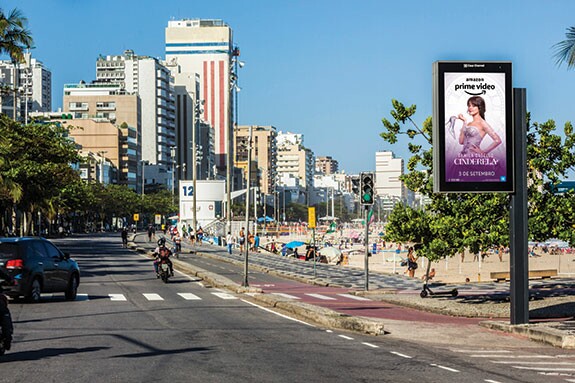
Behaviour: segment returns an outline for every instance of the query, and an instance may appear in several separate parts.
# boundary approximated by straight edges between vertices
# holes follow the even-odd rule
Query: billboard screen
[[[436,62],[433,67],[434,103],[433,118],[434,192],[513,192],[512,72],[511,62]]]

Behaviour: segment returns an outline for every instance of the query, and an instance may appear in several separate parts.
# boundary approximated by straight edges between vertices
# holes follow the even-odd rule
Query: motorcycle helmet
[[[161,237],[157,242],[158,246],[165,246],[166,240],[164,237]]]

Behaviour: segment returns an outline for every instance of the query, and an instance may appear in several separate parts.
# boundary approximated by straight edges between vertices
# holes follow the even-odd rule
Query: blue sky
[[[416,122],[420,123],[431,114],[432,96],[431,68],[433,62],[439,60],[512,60],[514,67],[514,87],[527,88],[528,109],[534,121],[555,120],[561,129],[566,121],[575,121],[574,95],[575,71],[555,64],[552,45],[564,39],[566,28],[575,25],[575,0],[485,0],[481,1],[437,0],[390,1],[386,0],[275,0],[217,0],[159,1],[137,0],[3,0],[0,6],[5,12],[17,6],[27,17],[36,44],[32,54],[53,72],[53,107],[61,107],[63,84],[95,80],[95,61],[99,54],[114,55],[131,48],[138,54],[164,58],[164,31],[169,19],[198,18],[222,19],[233,28],[235,41],[241,50],[241,58],[246,64],[240,73],[239,123],[245,124],[274,125],[278,130],[304,134],[304,143],[318,156],[333,156],[347,173],[373,170],[375,166],[374,152],[388,149],[407,159],[406,140],[391,147],[378,136],[382,130],[381,117],[389,117],[392,99],[417,106]]]

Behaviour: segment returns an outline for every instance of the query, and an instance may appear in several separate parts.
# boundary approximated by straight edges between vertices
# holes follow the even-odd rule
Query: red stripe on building
[[[220,59],[219,64],[219,95],[218,93],[219,101],[219,121],[220,119],[219,128],[220,132],[219,149],[219,153],[222,154],[226,153],[226,148],[225,144],[226,136],[225,111],[226,113],[225,102],[225,74],[224,61]],[[226,166],[223,163],[219,166]],[[220,160],[221,158],[224,156],[220,156]]]
[[[210,118],[210,123],[212,127],[217,128],[215,122],[215,63],[214,61],[210,61],[210,103],[211,107]]]
[[[203,92],[202,97],[205,101],[207,99],[208,91],[208,81],[207,83],[208,75],[208,65],[207,61],[203,61],[203,74],[202,78],[203,82]],[[210,106],[204,104],[204,120],[207,121],[208,119],[208,110]]]

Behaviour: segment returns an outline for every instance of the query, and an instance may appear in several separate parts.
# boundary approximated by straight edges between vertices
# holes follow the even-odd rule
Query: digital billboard
[[[438,61],[433,64],[433,126],[434,192],[513,192],[513,164],[512,67],[510,62],[444,62]]]

